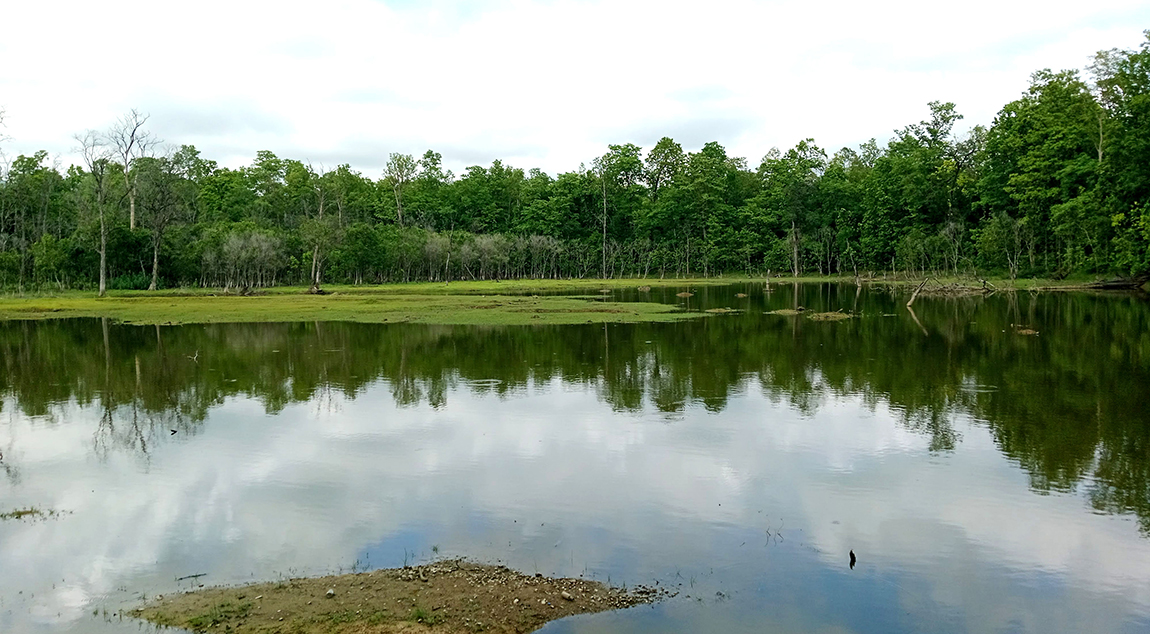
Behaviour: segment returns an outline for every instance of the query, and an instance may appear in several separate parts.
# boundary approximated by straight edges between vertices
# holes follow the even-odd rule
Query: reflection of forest
[[[442,406],[456,387],[505,394],[556,378],[593,388],[613,409],[635,410],[648,401],[662,411],[675,412],[694,402],[720,412],[732,395],[757,380],[768,395],[811,413],[829,396],[859,393],[869,403],[889,402],[909,427],[929,436],[933,450],[946,451],[961,441],[951,424],[957,414],[969,414],[989,426],[1001,450],[1028,471],[1035,491],[1068,490],[1083,485],[1096,509],[1136,515],[1150,535],[1150,419],[1144,412],[1150,385],[1150,307],[1140,297],[1055,294],[1032,296],[918,300],[913,319],[895,298],[878,292],[856,295],[854,287],[808,287],[736,300],[733,289],[705,289],[692,302],[743,307],[744,313],[681,323],[570,327],[497,328],[329,323],[208,325],[173,327],[116,326],[100,320],[2,323],[0,327],[4,405],[51,420],[66,402],[100,409],[101,419],[94,449],[127,448],[147,454],[150,444],[168,437],[169,428],[194,434],[211,407],[236,394],[259,399],[271,413],[331,390],[353,397],[375,381],[385,378],[397,403]],[[817,310],[855,307],[865,316],[838,324],[761,314],[764,310],[798,304]],[[1036,329],[1039,336],[1014,335],[1012,323]]]

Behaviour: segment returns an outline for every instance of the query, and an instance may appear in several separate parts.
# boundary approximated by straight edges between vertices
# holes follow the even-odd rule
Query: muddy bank
[[[607,611],[655,602],[670,595],[660,588],[615,588],[596,581],[522,574],[508,568],[449,559],[421,566],[307,579],[296,579],[238,587],[206,588],[182,594],[158,597],[130,614],[157,624],[185,628],[196,632],[273,633],[293,634],[328,633],[383,634],[433,631],[448,634],[468,632],[523,633],[534,631],[549,621],[571,615]]]

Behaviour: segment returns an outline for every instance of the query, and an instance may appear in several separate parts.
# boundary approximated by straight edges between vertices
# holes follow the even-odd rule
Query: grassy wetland
[[[859,283],[871,286],[912,287],[920,283],[920,279],[894,275],[859,279],[843,277],[814,277],[658,279],[461,281],[448,283],[423,282],[361,286],[341,285],[325,287],[322,294],[312,294],[307,287],[275,287],[248,294],[212,289],[176,289],[157,291],[113,291],[103,298],[84,291],[0,295],[0,320],[24,320],[103,317],[126,324],[165,325],[204,323],[305,322],[420,323],[446,325],[507,325],[660,322],[696,317],[703,315],[687,302],[695,289],[740,283],[758,292],[779,284]],[[1083,289],[1088,280],[987,280],[942,277],[932,279],[923,287],[923,295],[964,293]],[[653,301],[651,291],[675,289],[678,301]],[[711,307],[710,314],[725,312],[726,307]]]
[[[0,298],[0,319],[54,319],[76,317],[106,317],[119,322],[143,325],[161,324],[338,321],[373,323],[415,323],[465,325],[505,325],[607,323],[647,321],[670,321],[692,316],[671,305],[642,301],[620,302],[606,298],[614,290],[658,287],[659,281],[612,280],[606,281],[543,281],[424,283],[371,286],[328,286],[322,294],[313,294],[300,287],[280,287],[248,296],[210,291],[118,292],[99,299],[94,293],[79,292]],[[661,282],[663,286],[685,286],[716,283],[706,281],[678,280]],[[584,294],[579,296],[561,296],[557,293]]]

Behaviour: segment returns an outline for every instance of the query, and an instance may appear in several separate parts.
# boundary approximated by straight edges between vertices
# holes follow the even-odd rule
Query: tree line
[[[668,137],[646,152],[635,144],[609,145],[605,154],[558,176],[495,162],[454,175],[434,150],[415,156],[394,153],[376,180],[341,164],[331,169],[261,151],[246,168],[222,168],[190,145],[166,147],[147,130],[147,116],[133,109],[107,129],[75,135],[82,164],[64,169],[44,151],[19,156],[0,167],[0,287],[149,289],[180,286],[212,286],[240,290],[278,284],[366,283],[423,280],[760,274],[771,272],[860,275],[875,271],[1057,277],[1073,274],[1140,274],[1150,271],[1150,32],[1138,49],[1100,51],[1085,71],[1034,72],[1028,90],[1001,109],[991,125],[955,134],[961,116],[953,103],[931,102],[929,117],[896,131],[887,144],[871,141],[830,154],[809,138],[786,150],[771,149],[754,168],[713,141],[692,153]]]

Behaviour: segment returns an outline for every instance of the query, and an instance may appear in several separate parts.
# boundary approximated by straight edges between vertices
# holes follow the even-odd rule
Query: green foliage
[[[107,287],[110,290],[143,290],[148,289],[150,282],[150,277],[145,273],[134,273],[136,274],[121,275],[108,280]]]
[[[24,258],[20,252],[13,250],[8,250],[4,251],[0,251],[0,285],[13,285],[20,282]]]
[[[41,285],[52,283],[62,286],[66,283],[67,275],[66,265],[70,249],[70,240],[66,239],[61,240],[49,234],[44,234],[41,239],[32,245],[31,250],[34,263],[34,275],[37,283]]]
[[[554,175],[495,162],[470,166],[458,177],[443,167],[443,156],[429,149],[420,157],[394,152],[375,181],[342,164],[330,172],[262,150],[246,168],[222,168],[187,145],[164,157],[137,157],[126,172],[108,152],[92,152],[84,165],[59,173],[45,151],[15,158],[0,184],[0,286],[87,287],[98,283],[101,244],[106,244],[108,280],[150,272],[158,285],[244,287],[283,284],[554,277],[709,276],[727,273],[856,274],[879,270],[956,275],[988,269],[1016,275],[1150,273],[1145,209],[1150,208],[1150,35],[1138,49],[1100,51],[1089,68],[1091,83],[1075,71],[1037,71],[1022,96],[1004,106],[990,126],[955,134],[962,117],[953,103],[931,102],[926,118],[896,131],[884,145],[874,140],[830,154],[808,138],[787,150],[771,149],[754,169],[713,141],[692,152],[665,136],[646,153],[634,144],[611,144],[587,166]],[[128,226],[128,184],[133,182],[140,223]]]
[[[1128,272],[1136,272],[1150,270],[1150,208],[1136,202],[1128,212],[1117,213],[1112,218],[1112,225],[1116,234],[1114,242],[1114,258],[1116,267],[1120,270]]]

